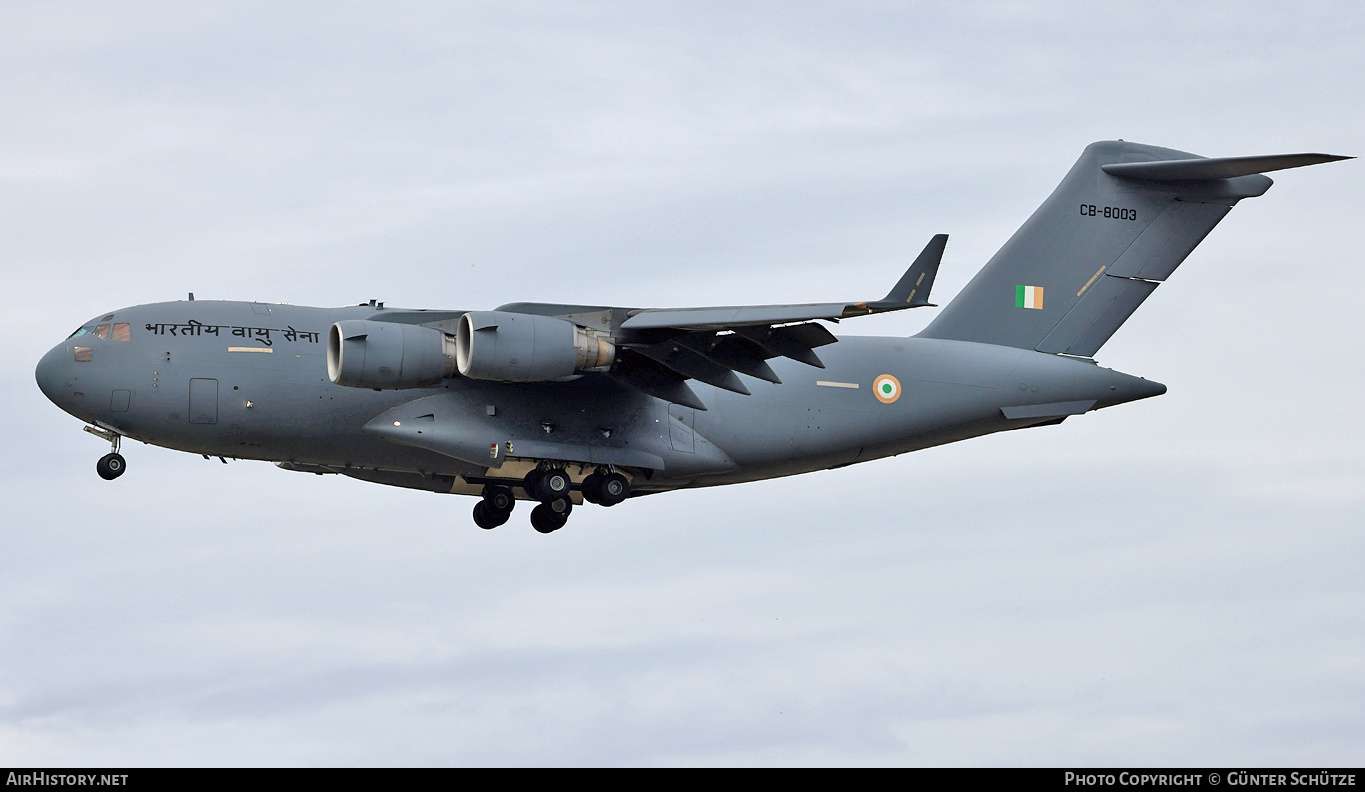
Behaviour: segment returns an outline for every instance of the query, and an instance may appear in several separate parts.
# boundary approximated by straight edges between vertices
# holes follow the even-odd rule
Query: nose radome
[[[35,376],[40,389],[48,399],[56,403],[64,385],[64,375],[63,366],[67,352],[64,344],[60,344],[45,354],[36,367]]]

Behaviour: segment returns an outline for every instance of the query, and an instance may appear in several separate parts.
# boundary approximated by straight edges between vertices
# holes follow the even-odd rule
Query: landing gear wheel
[[[567,519],[572,510],[572,501],[566,496],[548,500],[543,505],[552,513]]]
[[[112,480],[118,477],[124,473],[126,469],[126,460],[118,453],[114,452],[103,456],[97,463],[96,469],[99,476],[105,480]]]
[[[510,516],[510,512],[501,512],[491,508],[487,501],[481,500],[474,506],[473,517],[474,521],[481,529],[490,530],[506,523]]]
[[[487,507],[494,512],[505,514],[510,514],[515,506],[515,497],[510,488],[497,485],[488,485],[483,488],[482,498]]]
[[[600,504],[604,506],[614,506],[625,500],[630,494],[630,484],[623,475],[613,472],[602,477],[596,493]]]
[[[561,469],[552,469],[541,472],[535,484],[535,497],[543,502],[548,502],[567,496],[572,487],[572,480],[567,472]]]
[[[603,478],[602,474],[594,472],[583,479],[581,486],[583,498],[590,503],[597,504],[601,503],[600,494],[600,486]]]
[[[549,534],[561,528],[566,524],[571,505],[567,498],[561,498],[536,506],[531,513],[531,523],[534,529],[543,534]],[[561,512],[555,507],[563,507]]]
[[[542,471],[538,469],[533,469],[524,476],[522,487],[528,498],[536,500],[540,500],[538,493],[538,484]]]

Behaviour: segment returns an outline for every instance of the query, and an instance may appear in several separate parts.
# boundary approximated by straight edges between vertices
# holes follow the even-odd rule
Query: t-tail
[[[1319,153],[1208,159],[1170,149],[1121,141],[1091,143],[1055,191],[919,336],[962,340],[1091,357],[1158,286],[1167,278],[1240,199],[1263,195],[1273,183],[1264,172],[1350,158]]]

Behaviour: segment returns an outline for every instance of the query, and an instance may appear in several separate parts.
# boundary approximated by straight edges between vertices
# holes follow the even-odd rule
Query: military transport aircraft
[[[112,480],[125,472],[121,437],[211,457],[268,460],[286,470],[347,476],[381,484],[479,497],[472,517],[482,529],[505,524],[519,499],[534,501],[530,522],[541,533],[556,531],[583,500],[608,507],[642,494],[771,478],[848,465],[1005,430],[1060,423],[1070,416],[1164,393],[1165,385],[1101,367],[1092,359],[1101,346],[1239,200],[1267,192],[1267,172],[1347,158],[1318,153],[1211,159],[1142,144],[1108,140],[1089,145],[1057,189],[925,330],[912,337],[836,337],[821,323],[927,305],[947,236],[936,235],[884,298],[859,302],[661,309],[514,302],[492,310],[397,310],[376,302],[333,309],[247,302],[192,300],[157,303],[112,311],[90,320],[43,357],[35,374],[43,393],[113,447],[96,465],[99,476]]]

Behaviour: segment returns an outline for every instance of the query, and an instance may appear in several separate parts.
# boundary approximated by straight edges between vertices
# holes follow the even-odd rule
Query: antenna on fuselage
[[[188,299],[189,301],[193,301],[195,300],[194,293],[189,291],[188,295]]]

